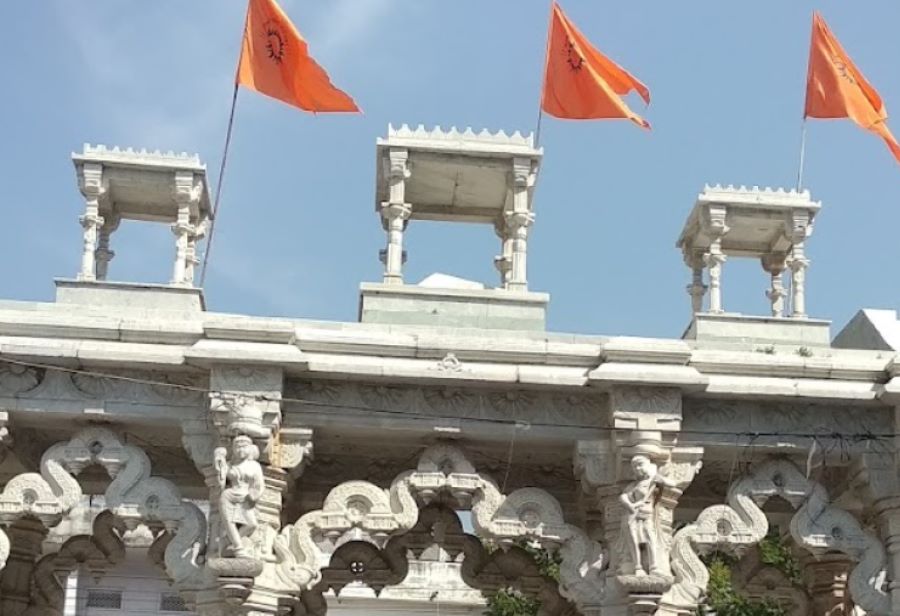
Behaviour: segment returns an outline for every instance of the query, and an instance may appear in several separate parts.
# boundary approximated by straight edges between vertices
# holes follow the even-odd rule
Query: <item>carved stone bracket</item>
[[[560,593],[586,610],[602,604],[604,592],[602,573],[607,560],[599,544],[589,539],[583,531],[565,522],[561,506],[551,495],[539,489],[525,488],[504,496],[492,480],[478,473],[457,448],[441,444],[427,449],[422,455],[416,469],[400,474],[387,490],[365,481],[349,481],[337,486],[326,496],[322,509],[305,514],[294,523],[284,527],[274,543],[278,561],[273,571],[284,584],[299,591],[314,588],[321,580],[320,565],[327,560],[321,546],[327,542],[338,547],[349,541],[363,541],[379,549],[384,548],[390,538],[408,533],[416,524],[421,506],[441,502],[456,508],[471,507],[476,535],[506,548],[522,540],[531,540],[558,551],[562,560],[560,567]]]
[[[258,441],[264,446],[281,422],[281,405],[283,374],[281,368],[259,367],[226,367],[216,366],[211,369],[210,382],[210,412],[213,422],[223,437],[245,434]]]
[[[661,600],[664,614],[679,614],[695,608],[705,592],[709,574],[699,555],[713,549],[736,552],[757,543],[767,534],[769,527],[767,517],[761,508],[770,497],[779,496],[792,505],[796,512],[791,521],[790,533],[796,543],[814,554],[842,552],[858,563],[849,576],[850,592],[856,604],[873,616],[885,616],[896,612],[891,609],[891,598],[882,588],[885,572],[886,559],[883,543],[863,529],[858,521],[847,511],[830,503],[826,489],[819,484],[806,478],[795,465],[785,459],[774,459],[760,465],[734,483],[729,490],[727,504],[711,506],[700,513],[696,521],[678,530],[673,539],[671,563],[676,582]]]
[[[54,526],[82,499],[82,489],[75,477],[88,466],[101,465],[113,479],[104,495],[107,506],[116,519],[128,529],[135,529],[141,522],[164,531],[170,536],[165,548],[164,561],[166,571],[189,604],[194,602],[193,590],[208,582],[207,574],[199,558],[206,547],[206,518],[196,506],[182,499],[176,486],[166,479],[151,476],[150,462],[145,452],[137,447],[122,443],[111,431],[91,427],[76,434],[70,441],[56,444],[46,451],[42,459],[40,473],[23,473],[10,480],[0,494],[0,524],[14,528],[23,519],[35,520],[43,528]],[[6,534],[0,531],[0,565],[4,564],[9,553],[9,542]]]

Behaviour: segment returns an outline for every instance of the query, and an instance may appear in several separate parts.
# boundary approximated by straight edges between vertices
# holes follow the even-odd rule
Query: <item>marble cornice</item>
[[[288,373],[336,378],[403,381],[410,382],[506,383],[538,387],[574,388],[589,385],[602,389],[618,385],[676,387],[690,395],[822,398],[849,400],[894,400],[894,353],[883,351],[857,351],[822,347],[804,348],[744,346],[709,347],[676,339],[588,336],[373,325],[353,323],[302,321],[210,313],[190,314],[141,311],[108,313],[97,307],[78,308],[46,303],[8,302],[0,311],[0,355],[50,363],[58,362],[163,369],[237,362],[282,367]]]

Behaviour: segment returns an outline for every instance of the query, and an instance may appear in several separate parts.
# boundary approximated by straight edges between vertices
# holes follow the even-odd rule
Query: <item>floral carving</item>
[[[365,404],[370,407],[391,409],[402,405],[405,395],[405,390],[401,388],[384,385],[359,385],[359,396]]]
[[[321,380],[299,381],[287,381],[285,397],[303,401],[323,402],[331,404],[337,403],[341,397],[342,388],[335,383],[330,381]]]
[[[0,363],[0,394],[14,396],[26,392],[35,388],[43,379],[45,371],[43,370],[11,363]]]
[[[505,416],[519,416],[520,413],[525,413],[531,410],[536,401],[537,397],[534,393],[521,390],[510,390],[503,392],[497,392],[489,394],[489,400],[493,407],[499,411]]]
[[[423,394],[426,401],[430,407],[438,411],[445,412],[452,412],[456,414],[462,414],[469,410],[474,409],[478,407],[479,399],[477,395],[460,388],[454,387],[444,387],[440,388],[429,388],[423,390]]]

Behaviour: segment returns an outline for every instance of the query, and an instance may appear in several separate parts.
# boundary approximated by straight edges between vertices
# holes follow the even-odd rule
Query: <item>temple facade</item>
[[[684,337],[674,339],[558,334],[545,330],[549,294],[528,288],[528,236],[536,221],[533,195],[543,154],[528,135],[391,126],[376,146],[375,211],[385,233],[383,280],[361,283],[358,323],[219,314],[207,306],[194,274],[212,213],[205,167],[196,156],[91,146],[72,156],[83,204],[83,247],[74,279],[57,279],[55,302],[0,302],[0,614],[7,616],[111,613],[76,599],[92,588],[102,604],[103,580],[118,579],[124,592],[155,579],[147,613],[189,612],[202,616],[268,616],[406,612],[414,600],[435,613],[480,614],[485,596],[508,587],[539,601],[543,616],[689,616],[709,605],[710,558],[721,553],[730,559],[732,582],[746,597],[770,599],[797,616],[900,615],[900,479],[897,456],[900,380],[896,314],[863,311],[837,337],[806,301],[807,246],[821,205],[806,192],[708,185],[690,206],[677,245],[688,267]],[[404,279],[404,236],[419,220],[492,225],[498,237],[495,286],[438,274],[415,285]],[[169,224],[174,232],[172,277],[166,285],[113,280],[115,231],[123,218]],[[728,259],[758,258],[769,315],[742,315],[727,310]],[[771,564],[757,546],[777,540],[796,564],[791,574]],[[549,555],[554,572],[536,562],[535,551]]]

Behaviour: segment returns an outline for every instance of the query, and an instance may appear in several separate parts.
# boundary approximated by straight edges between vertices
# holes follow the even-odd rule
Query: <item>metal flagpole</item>
[[[543,102],[543,95],[546,84],[546,80],[547,68],[549,60],[549,53],[550,39],[552,31],[553,17],[553,9],[555,4],[555,0],[551,0],[547,34],[545,46],[545,60],[544,69],[541,81],[541,86],[539,94],[538,114],[537,119],[535,135],[535,147],[539,147],[543,112],[542,104]]]
[[[214,202],[211,219],[211,224],[202,266],[199,287],[203,287],[209,259],[214,237],[214,233],[220,201],[224,175],[232,132],[239,86],[236,81],[234,88],[229,118],[219,173],[218,177]]]
[[[806,134],[807,120],[805,116],[802,123],[799,160],[797,182],[797,191],[800,192],[802,188],[802,184],[805,156]]]

